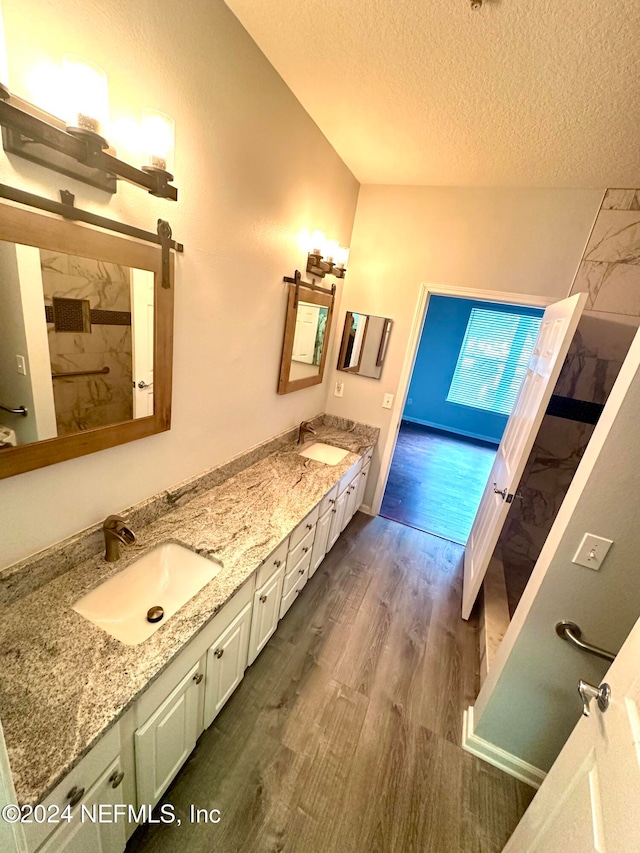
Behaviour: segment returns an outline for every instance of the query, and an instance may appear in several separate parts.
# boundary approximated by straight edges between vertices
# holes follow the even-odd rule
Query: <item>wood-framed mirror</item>
[[[170,258],[170,287],[162,287],[161,248],[5,204],[0,204],[0,431],[0,479],[162,432],[170,428],[173,336],[173,254]]]
[[[371,378],[380,379],[386,354],[393,321],[388,318],[348,311],[346,313],[338,360],[337,369],[343,371]]]
[[[322,383],[329,344],[335,292],[301,282],[296,282],[288,285],[287,309],[278,390],[278,394],[285,394]]]

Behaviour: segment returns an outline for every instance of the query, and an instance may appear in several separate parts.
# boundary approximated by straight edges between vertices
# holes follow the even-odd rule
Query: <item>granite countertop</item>
[[[0,713],[19,804],[39,803],[217,612],[376,440],[364,434],[321,425],[309,443],[323,441],[351,451],[343,462],[333,467],[301,457],[294,445],[279,450],[137,531],[137,543],[123,550],[119,562],[108,564],[102,556],[89,558],[4,610],[0,624]],[[135,646],[123,645],[71,609],[74,602],[152,548],[164,542],[175,542],[224,564],[219,574],[145,642]]]

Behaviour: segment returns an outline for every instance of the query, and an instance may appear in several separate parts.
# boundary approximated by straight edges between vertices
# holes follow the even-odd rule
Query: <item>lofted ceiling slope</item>
[[[634,0],[487,0],[475,12],[465,0],[225,0],[361,183],[414,185],[598,187],[640,185],[640,5]]]

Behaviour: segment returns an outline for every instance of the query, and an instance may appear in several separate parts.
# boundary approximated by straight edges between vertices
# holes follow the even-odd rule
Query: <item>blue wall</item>
[[[403,416],[406,420],[496,443],[500,442],[507,420],[506,416],[446,401],[447,396],[472,308],[494,309],[506,312],[541,316],[543,310],[451,297],[434,296],[429,299],[428,308]]]

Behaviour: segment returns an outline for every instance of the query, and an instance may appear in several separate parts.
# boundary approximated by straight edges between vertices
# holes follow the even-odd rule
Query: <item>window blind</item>
[[[534,347],[542,317],[474,308],[471,312],[446,401],[505,415],[510,415]]]

